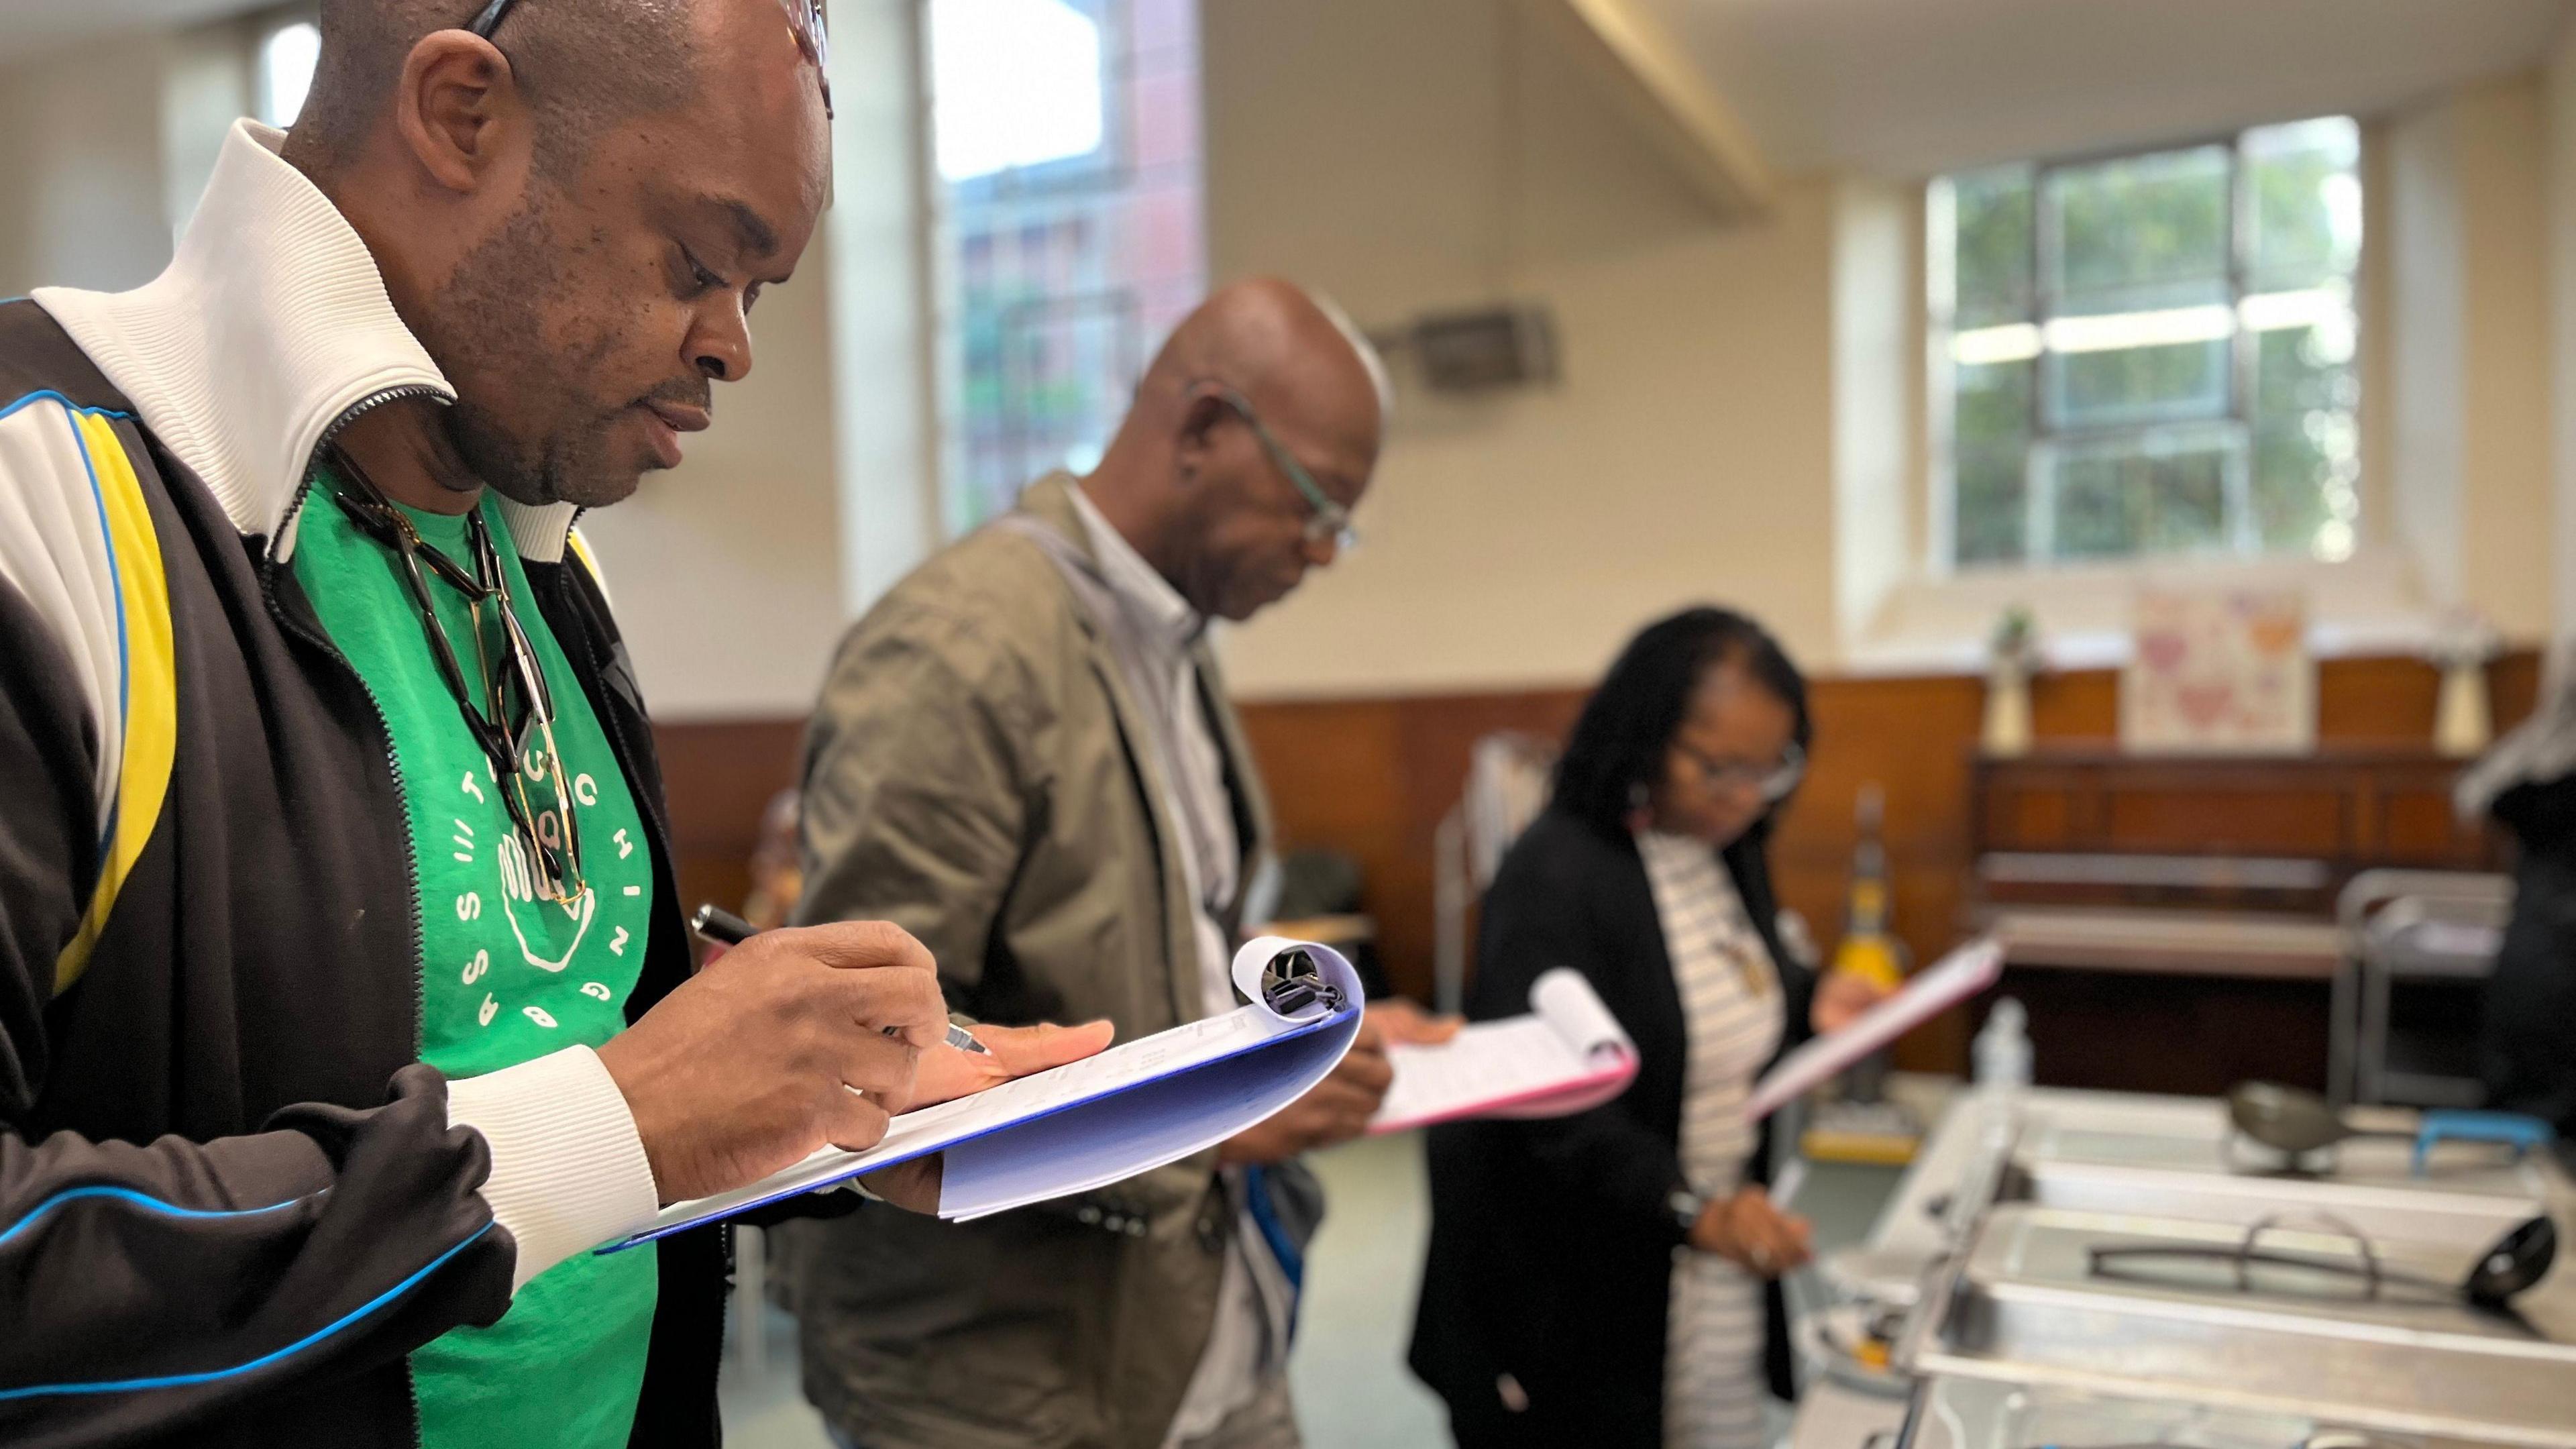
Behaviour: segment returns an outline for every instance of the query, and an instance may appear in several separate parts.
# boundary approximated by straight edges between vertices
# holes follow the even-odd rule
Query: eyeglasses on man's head
[[[826,0],[779,0],[801,51],[818,70],[827,117],[833,113],[828,64],[829,52]],[[473,34],[488,41],[519,0],[489,0],[466,27]]]

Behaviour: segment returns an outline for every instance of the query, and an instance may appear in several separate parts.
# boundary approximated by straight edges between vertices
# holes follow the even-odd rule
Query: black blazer
[[[1534,978],[1557,965],[1581,970],[1639,1048],[1639,1073],[1628,1091],[1605,1107],[1546,1121],[1483,1120],[1443,1125],[1428,1134],[1433,1223],[1409,1364],[1447,1402],[1460,1445],[1660,1446],[1670,1274],[1674,1250],[1685,1241],[1669,1199],[1682,1180],[1677,1149],[1688,1043],[1682,1009],[1644,865],[1631,836],[1606,834],[1570,814],[1550,808],[1508,852],[1484,900],[1476,971],[1466,1015],[1482,1020],[1526,1013]],[[1784,1048],[1806,1037],[1814,976],[1782,948],[1763,849],[1768,829],[1758,828],[1722,856],[1783,980]],[[1785,1323],[1775,1285],[1771,1293],[1769,1370],[1776,1390],[1786,1393]],[[1503,1407],[1497,1380],[1508,1373],[1528,1395],[1525,1413]],[[1761,1176],[1768,1151],[1758,1151],[1748,1170]]]

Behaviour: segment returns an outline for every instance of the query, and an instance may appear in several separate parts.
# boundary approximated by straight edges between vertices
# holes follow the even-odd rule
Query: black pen
[[[698,934],[709,941],[728,946],[738,946],[757,933],[754,927],[737,915],[711,903],[701,906],[692,918],[691,927]],[[953,1023],[946,1025],[946,1043],[959,1050],[990,1056],[990,1051],[965,1029]],[[886,1027],[883,1034],[897,1035],[897,1028]]]

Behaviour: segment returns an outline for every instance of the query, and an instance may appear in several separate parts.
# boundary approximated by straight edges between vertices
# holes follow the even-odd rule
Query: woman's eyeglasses
[[[828,118],[833,114],[828,67],[828,26],[825,0],[780,0],[801,51],[816,67],[821,78],[822,94]],[[469,32],[488,41],[518,0],[490,0],[467,26]]]
[[[1767,804],[1776,804],[1791,794],[1802,780],[1806,764],[1803,752],[1795,743],[1788,745],[1779,761],[1769,764],[1717,760],[1676,739],[1672,747],[1689,759],[1699,775],[1701,788],[1710,795],[1756,790]]]

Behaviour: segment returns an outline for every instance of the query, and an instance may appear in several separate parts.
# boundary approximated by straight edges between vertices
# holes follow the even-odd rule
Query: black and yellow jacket
[[[279,134],[245,124],[230,137],[202,208],[164,276],[129,294],[48,291],[0,307],[0,1441],[17,1447],[126,1444],[404,1446],[417,1440],[406,1355],[448,1328],[496,1320],[520,1282],[652,1214],[651,1178],[621,1096],[587,1048],[454,1084],[418,1061],[417,915],[408,831],[382,719],[286,568],[313,456],[337,427],[385,400],[453,394],[393,309],[368,250],[325,197],[274,153]],[[538,603],[617,749],[652,836],[655,900],[675,900],[649,727],[601,590],[571,547],[571,508],[504,508]],[[712,1228],[663,1242],[660,1301],[636,1442],[712,1445],[726,1247]],[[686,933],[664,908],[629,1012],[640,1014],[687,975]]]

